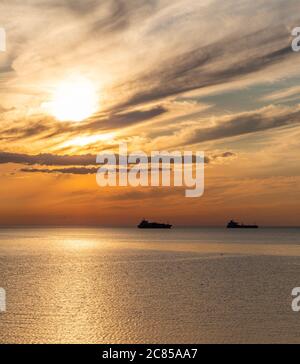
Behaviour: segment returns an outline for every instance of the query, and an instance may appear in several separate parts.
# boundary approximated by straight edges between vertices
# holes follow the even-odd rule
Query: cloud
[[[112,130],[116,129],[125,128],[129,126],[134,125],[148,121],[169,111],[163,106],[156,106],[152,108],[147,110],[136,110],[123,113],[119,113],[113,114],[105,118],[100,118],[100,120],[92,121],[87,123],[81,127],[76,129],[79,130],[87,131],[85,130],[94,131],[106,129]]]
[[[0,139],[3,144],[2,149],[22,150],[22,142],[32,142],[32,149],[45,152],[52,150],[62,150],[68,139],[118,129],[120,138],[135,136],[129,133],[137,133],[150,143],[153,135],[161,133],[160,124],[168,118],[174,120],[165,128],[163,136],[172,137],[181,126],[174,110],[169,110],[168,102],[176,100],[180,94],[187,98],[189,92],[204,95],[216,87],[231,89],[248,83],[257,84],[268,79],[269,72],[275,78],[283,74],[291,76],[297,55],[290,49],[290,29],[299,21],[298,0],[269,2],[264,0],[250,1],[222,0],[175,0],[171,2],[166,0],[86,0],[30,0],[25,3],[19,0],[3,0],[0,5],[0,20],[7,29],[9,41],[9,49],[0,65],[10,64],[12,72],[0,71],[0,91],[5,109],[15,108],[12,112],[1,113]],[[51,91],[55,85],[69,75],[76,73],[89,77],[99,88],[99,113],[82,123],[59,123],[41,111],[40,105],[51,99]],[[182,134],[188,134],[189,130],[195,130],[195,135],[189,135],[187,142],[216,140],[266,130],[293,122],[281,120],[275,116],[273,120],[266,119],[254,112],[250,115],[238,115],[228,119],[221,116],[215,126],[208,126],[199,119],[198,127],[186,127]],[[188,103],[180,109],[180,118],[190,118],[190,109]],[[93,154],[101,141],[89,149]],[[182,145],[183,139],[174,139],[175,144]],[[77,148],[63,149],[68,154]],[[51,24],[50,28],[44,29],[44,23]],[[145,125],[154,120],[156,125]],[[256,20],[249,23],[249,17]],[[293,119],[297,115],[289,115]]]
[[[96,155],[86,154],[88,155],[63,155],[45,154],[33,155],[14,153],[0,152],[0,165],[9,163],[26,165],[43,166],[55,167],[60,166],[71,166],[66,168],[21,168],[18,172],[31,173],[42,173],[55,174],[59,173],[63,174],[82,175],[96,174],[100,166],[96,162]],[[205,156],[204,163],[207,164],[212,163],[217,160],[218,161],[224,159],[236,157],[236,154],[228,151],[223,153],[213,154],[209,156]],[[116,155],[116,172],[120,172],[119,163],[119,155]],[[154,168],[160,171],[164,170],[163,164],[158,168]],[[151,157],[148,158],[148,163],[151,163]],[[193,159],[193,163],[197,163],[195,157]],[[150,167],[143,167],[149,171],[150,171]],[[174,163],[174,160],[171,160],[171,167]],[[130,170],[130,165],[127,169]]]
[[[287,88],[279,90],[278,90],[267,95],[263,97],[262,101],[271,101],[273,102],[293,100],[298,99],[300,96],[300,86],[294,86],[292,87]]]
[[[171,2],[164,0],[90,0],[86,1],[72,0],[30,0],[25,3],[18,0],[3,0],[0,6],[0,12],[6,16],[0,16],[10,35],[9,41],[14,53],[12,67],[15,72],[11,76],[14,86],[27,81],[28,85],[44,86],[48,76],[62,77],[66,70],[91,73],[96,82],[103,83],[112,91],[110,102],[114,109],[131,105],[138,105],[185,92],[227,83],[241,77],[258,71],[294,56],[290,49],[290,27],[295,24],[298,5],[296,0],[280,1],[270,3],[264,0],[253,2],[243,0],[237,5],[236,0],[214,1],[175,0]],[[51,27],[44,31],[42,24],[51,23]],[[249,16],[255,18],[255,22],[248,23]],[[223,15],[215,17],[215,13]]]
[[[22,127],[19,125],[12,127],[8,127],[2,130],[1,133],[0,140],[6,140],[10,142],[26,139],[44,140],[49,139],[53,139],[59,136],[65,136],[80,135],[80,133],[91,133],[109,130],[110,131],[126,128],[132,125],[137,125],[144,122],[149,121],[157,117],[162,115],[168,111],[164,106],[157,106],[144,110],[138,110],[102,116],[96,116],[82,124],[76,124],[69,122],[58,122],[50,118],[34,120]]]
[[[28,165],[34,165],[57,166],[64,166],[68,165],[72,166],[77,165],[83,166],[94,165],[96,164],[96,156],[91,154],[81,155],[65,155],[43,154],[33,155],[16,153],[0,152],[0,164],[11,163],[21,164]]]
[[[68,174],[81,175],[96,174],[99,168],[73,167],[71,168],[47,169],[27,168],[23,168],[19,171],[29,173],[57,173]]]
[[[239,136],[285,127],[290,125],[299,124],[300,120],[300,106],[292,108],[283,108],[270,106],[252,112],[248,112],[230,115],[231,116],[222,116],[214,120],[214,125],[206,127],[199,127],[187,132],[185,138],[185,143],[192,144],[203,142],[212,141]]]
[[[43,123],[39,122],[34,122],[30,125],[23,128],[15,127],[10,127],[2,131],[1,134],[0,140],[4,140],[15,141],[30,138],[40,138],[43,134],[49,130],[49,125],[47,122]]]
[[[99,171],[99,167],[95,168],[79,167],[72,167],[70,168],[55,168],[51,169],[47,168],[24,168],[20,169],[20,172],[29,173],[47,173],[51,174],[53,173],[57,174],[58,173],[65,174],[82,175],[95,174]],[[116,168],[115,172],[118,173],[121,171],[119,168]],[[150,172],[150,169],[142,168],[141,170],[147,171]],[[156,171],[162,171],[162,168],[158,168],[160,169],[156,169]],[[128,168],[128,171],[130,171],[130,168]]]
[[[282,61],[293,56],[290,47],[290,42],[285,26],[276,26],[269,30],[263,29],[254,33],[242,36],[239,34],[219,40],[213,43],[185,53],[179,56],[168,57],[166,61],[161,63],[159,67],[137,81],[148,86],[146,90],[140,90],[126,101],[122,106],[128,106],[141,104],[155,101],[187,92],[227,83],[259,71]],[[247,53],[243,46],[247,43]]]

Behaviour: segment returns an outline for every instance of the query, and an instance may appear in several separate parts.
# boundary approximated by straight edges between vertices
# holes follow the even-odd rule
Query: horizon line
[[[68,224],[24,224],[7,224],[1,225],[0,223],[0,229],[19,228],[114,228],[118,229],[123,228],[136,228],[136,225],[111,225],[89,224],[74,224],[76,225]],[[226,224],[222,225],[173,225],[173,229],[180,228],[180,229],[185,228],[222,228],[226,229]],[[262,225],[258,228],[300,228],[300,225]]]

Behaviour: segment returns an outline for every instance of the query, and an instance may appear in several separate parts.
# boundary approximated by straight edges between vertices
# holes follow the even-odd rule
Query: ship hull
[[[258,229],[258,226],[239,226],[231,227],[229,226],[226,228],[231,229]]]
[[[240,224],[237,222],[233,220],[232,220],[227,224],[227,228],[230,229],[258,229],[258,227],[255,223],[255,225],[250,225]]]
[[[171,229],[172,227],[172,225],[150,225],[150,224],[147,226],[138,226],[139,229]]]
[[[167,224],[154,222],[150,222],[144,219],[137,227],[140,229],[171,229],[172,227],[172,225],[171,224]]]

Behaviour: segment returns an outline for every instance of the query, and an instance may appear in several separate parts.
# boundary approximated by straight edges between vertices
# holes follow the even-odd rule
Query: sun
[[[80,122],[92,116],[98,110],[98,97],[96,88],[90,80],[82,77],[78,77],[60,83],[55,89],[52,96],[52,101],[47,104],[47,108],[52,115],[59,121],[69,121]]]

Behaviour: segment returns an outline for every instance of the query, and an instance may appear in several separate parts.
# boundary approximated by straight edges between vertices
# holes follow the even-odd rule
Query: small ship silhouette
[[[139,225],[137,227],[140,229],[171,229],[172,227],[172,225],[168,224],[152,222],[146,221],[148,220],[143,219]]]
[[[248,225],[240,224],[236,222],[233,220],[232,220],[227,224],[227,228],[234,229],[240,229],[244,228],[249,229],[256,229],[259,227],[256,225]]]

